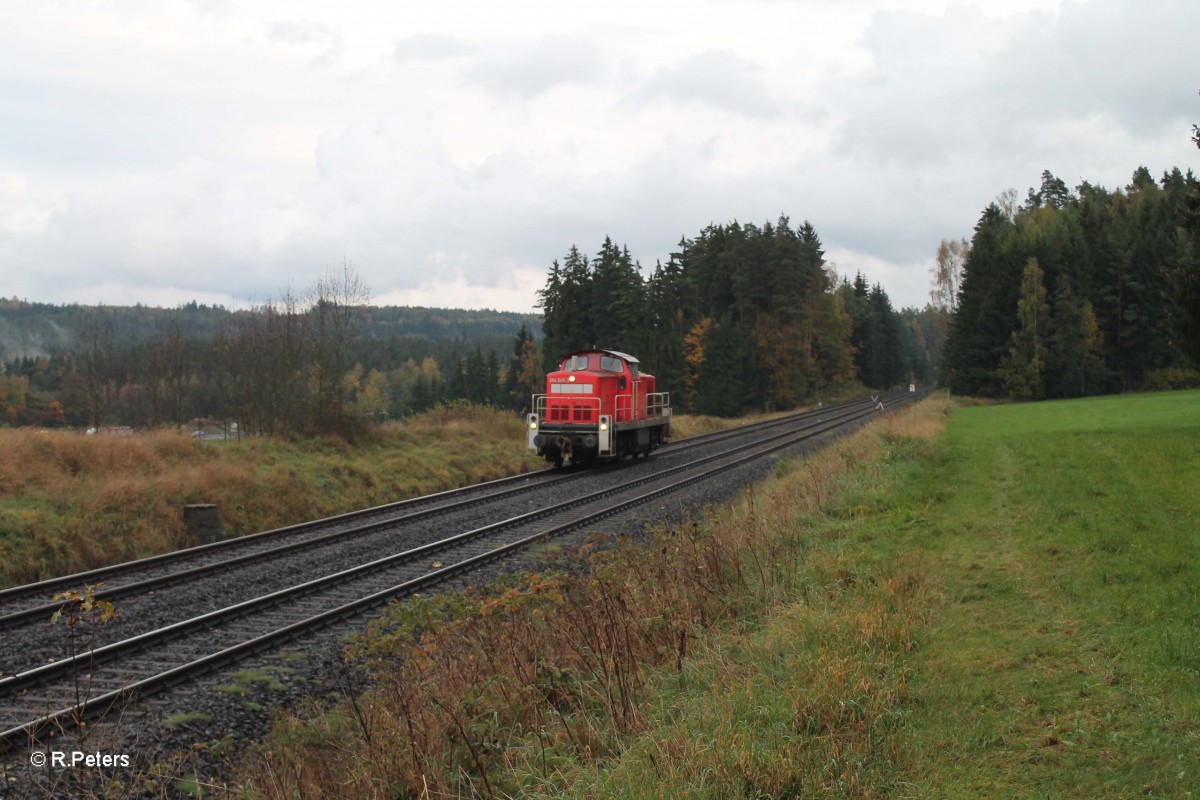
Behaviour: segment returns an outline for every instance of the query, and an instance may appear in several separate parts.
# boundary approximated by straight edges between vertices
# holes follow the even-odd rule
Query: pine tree
[[[597,314],[603,313],[603,309],[597,311],[594,306],[592,276],[588,262],[577,246],[572,245],[565,258],[562,267],[552,271],[547,284],[539,298],[545,315],[543,346],[543,366],[547,371],[556,369],[562,356],[570,351],[596,346],[593,322]]]
[[[543,341],[546,358],[546,367],[550,368],[551,353],[557,353],[568,336],[566,329],[567,312],[563,305],[563,290],[564,274],[556,258],[552,263],[546,284],[538,293],[536,306],[543,310]]]
[[[637,352],[647,337],[644,328],[647,320],[644,285],[640,273],[627,248],[619,248],[607,237],[592,263],[590,294],[592,300],[590,330],[591,345],[632,352]]]
[[[1000,394],[1003,388],[996,374],[1001,361],[1007,355],[1015,319],[1021,274],[1016,247],[1016,227],[994,202],[987,207],[975,229],[959,295],[959,307],[953,319],[945,353],[947,384],[957,393],[993,396]]]
[[[1075,397],[1088,395],[1105,384],[1103,364],[1099,354],[1102,346],[1102,338],[1091,304],[1075,295],[1070,280],[1063,279],[1055,293],[1050,323],[1049,345],[1046,362],[1046,395],[1050,397]]]
[[[1071,200],[1070,192],[1064,182],[1052,174],[1048,169],[1042,172],[1041,188],[1037,196],[1041,204],[1047,205],[1056,209],[1060,209],[1066,206]]]
[[[865,359],[867,370],[863,382],[869,386],[882,389],[889,388],[904,380],[909,372],[902,350],[902,329],[889,297],[878,282],[872,288],[868,297],[867,331],[864,338],[867,351]]]
[[[672,253],[666,264],[658,263],[647,284],[646,293],[648,328],[644,357],[639,355],[655,375],[660,387],[674,387],[676,402],[683,402],[683,390],[687,377],[687,366],[684,353],[685,336],[697,317],[696,305],[689,277],[685,273],[681,253]],[[681,242],[681,249],[687,243]]]
[[[750,345],[741,327],[735,324],[732,314],[727,314],[711,330],[697,387],[696,398],[696,409],[698,413],[728,417],[737,416],[748,408],[752,398],[753,374]]]
[[[999,372],[1005,389],[1010,396],[1020,399],[1042,399],[1045,395],[1046,342],[1049,312],[1042,272],[1036,260],[1030,257],[1023,272],[1018,303],[1018,327],[1012,332],[1009,353],[1000,366]]]

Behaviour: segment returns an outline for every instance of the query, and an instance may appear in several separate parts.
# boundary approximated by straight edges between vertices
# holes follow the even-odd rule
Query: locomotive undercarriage
[[[534,439],[538,455],[560,467],[565,463],[576,464],[592,464],[601,456],[598,451],[599,433],[596,425],[560,425],[548,426],[543,424]],[[616,458],[646,456],[663,444],[663,434],[666,427],[661,420],[647,420],[611,432],[615,452],[604,456]]]

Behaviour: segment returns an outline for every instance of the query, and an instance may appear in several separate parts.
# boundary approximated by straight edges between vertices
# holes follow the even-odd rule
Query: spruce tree
[[[1004,388],[1010,396],[1020,399],[1042,399],[1045,395],[1046,343],[1049,312],[1042,272],[1035,258],[1029,258],[1022,275],[1017,314],[1018,327],[1012,332],[1009,352],[1000,365],[999,372]]]
[[[994,202],[986,208],[976,226],[964,272],[958,308],[953,320],[945,355],[947,363],[947,384],[957,393],[996,396],[1002,392],[1002,385],[996,374],[1002,359],[1007,355],[1015,320],[1021,273],[1015,245],[1016,227]]]

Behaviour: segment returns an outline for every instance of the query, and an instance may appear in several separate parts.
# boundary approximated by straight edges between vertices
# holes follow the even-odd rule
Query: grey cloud
[[[133,166],[166,166],[188,153],[204,151],[212,128],[211,119],[220,109],[216,101],[196,100],[181,109],[166,96],[59,84],[16,83],[0,80],[0,150],[9,164],[38,168],[84,170]]]
[[[226,0],[191,0],[190,4],[194,6],[198,13],[209,15],[221,15],[229,13],[230,9],[230,3]]]
[[[481,59],[465,72],[465,76],[493,91],[503,94],[514,94],[525,99],[532,98],[559,84],[589,84],[600,80],[605,74],[605,62],[599,47],[590,40],[582,38],[543,38],[519,45],[515,51],[492,55]]]
[[[1186,116],[1195,92],[1195,70],[1187,68],[1188,54],[1194,52],[1194,33],[1200,26],[1200,6],[1189,2],[1129,2],[1125,0],[1095,0],[1086,3],[1066,2],[1057,16],[1039,15],[1011,38],[1009,46],[997,54],[994,64],[997,94],[1028,113],[1050,116],[1079,116],[1096,113],[1106,115],[1114,124],[1138,135],[1152,131],[1164,122]]]
[[[1013,160],[1028,152],[1047,160],[1070,159],[1082,150],[1099,145],[1086,134],[1096,126],[1134,138],[1154,138],[1170,121],[1184,118],[1195,91],[1194,77],[1181,67],[1180,55],[1190,51],[1189,34],[1200,26],[1200,6],[1171,1],[1143,3],[1124,0],[1095,0],[1085,3],[1067,2],[1055,13],[1037,13],[1012,24],[986,18],[978,12],[957,7],[938,17],[906,12],[877,12],[862,42],[875,56],[875,65],[864,74],[841,78],[829,85],[828,102],[843,113],[836,139],[838,152],[887,164],[944,166],[956,157]],[[977,39],[993,39],[998,32],[1003,38],[995,48]],[[1081,133],[1060,133],[1055,126],[1080,129]]]
[[[296,44],[305,45],[314,44],[326,46],[339,39],[336,33],[324,24],[298,21],[281,21],[273,24],[270,29],[269,34],[270,38],[290,44]]]
[[[363,112],[365,94],[347,98],[345,131],[324,126],[312,157],[302,164],[228,157],[221,148],[244,130],[272,131],[274,123],[308,128],[307,117],[265,89],[270,82],[197,95],[189,87],[84,89],[41,68],[0,83],[0,151],[30,188],[10,191],[9,214],[28,201],[49,215],[44,230],[0,231],[0,263],[10,267],[10,291],[52,301],[86,300],[106,281],[140,291],[228,292],[243,300],[262,300],[348,259],[378,294],[461,272],[474,284],[499,285],[516,264],[546,267],[573,243],[593,253],[606,234],[627,245],[645,269],[710,223],[810,220],[846,275],[876,259],[909,267],[910,294],[885,280],[895,305],[922,302],[927,280],[919,259],[932,260],[939,239],[968,235],[985,205],[1008,185],[1024,190],[1047,167],[1070,183],[1080,177],[1113,186],[1113,179],[1097,170],[1118,162],[1120,184],[1181,112],[1179,134],[1184,161],[1197,154],[1188,135],[1197,116],[1195,76],[1186,74],[1187,35],[1200,27],[1200,5],[1165,0],[1065,2],[1055,13],[995,20],[959,5],[938,16],[881,11],[861,43],[876,59],[865,72],[827,76],[803,99],[752,59],[718,50],[697,53],[656,70],[640,65],[633,49],[607,50],[614,37],[529,38],[484,44],[450,35],[415,36],[390,43],[394,72],[428,69],[428,101],[414,89],[407,103],[381,98],[383,122]],[[438,104],[457,78],[509,100],[535,98],[561,85],[597,87],[593,117],[616,109],[631,119],[612,136],[637,135],[641,162],[602,162],[621,141],[598,129],[596,157],[585,158],[593,140],[554,130],[540,146],[574,152],[563,162],[479,125],[481,164],[463,167],[436,137]],[[343,22],[330,19],[327,27],[282,22],[262,27],[280,41],[313,53],[334,42]],[[717,153],[764,147],[780,154],[767,166],[760,150],[722,163],[709,150],[715,140]],[[72,173],[60,200],[39,193],[39,180],[53,188],[60,172]],[[385,73],[378,82],[389,87],[426,85]],[[810,129],[826,113],[836,132]],[[13,39],[11,63],[30,63]],[[279,77],[294,78],[289,58]],[[568,165],[592,166],[585,178]],[[478,100],[471,91],[453,102]]]
[[[952,17],[935,17],[905,11],[884,11],[876,13],[862,43],[875,55],[875,65],[865,73],[837,79],[831,83],[827,102],[844,118],[835,138],[839,153],[849,156],[863,156],[882,162],[927,167],[943,162],[951,152],[977,144],[994,115],[994,90],[980,91],[980,83],[990,84],[992,66],[973,38],[974,27],[982,22],[977,12],[956,11]]]
[[[423,34],[406,38],[395,43],[393,57],[398,62],[404,63],[412,60],[425,59],[435,60],[465,56],[473,52],[473,48],[455,37],[441,34]]]
[[[779,116],[781,111],[758,74],[759,68],[755,62],[730,52],[711,50],[692,55],[675,65],[658,69],[647,79],[638,92],[638,102],[648,103],[658,99],[665,99],[681,103],[698,102],[725,110],[756,117],[773,118]]]
[[[336,31],[321,23],[297,21],[280,21],[272,24],[268,34],[271,39],[296,47],[317,49],[318,53],[316,57],[317,63],[328,63],[336,61],[344,52],[345,46],[341,37]]]

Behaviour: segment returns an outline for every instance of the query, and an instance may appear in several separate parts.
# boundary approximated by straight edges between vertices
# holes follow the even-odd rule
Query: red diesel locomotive
[[[599,459],[616,459],[629,455],[636,459],[639,454],[646,456],[669,438],[671,412],[668,393],[658,392],[654,376],[640,371],[638,360],[630,355],[610,350],[589,349],[571,353],[564,358],[559,370],[547,374],[546,393],[533,395],[533,412],[527,416],[528,449],[560,467],[564,462],[589,463]]]

